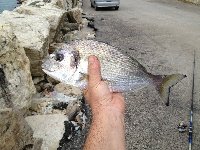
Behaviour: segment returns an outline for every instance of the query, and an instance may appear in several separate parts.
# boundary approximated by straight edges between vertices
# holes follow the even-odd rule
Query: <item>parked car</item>
[[[98,8],[107,7],[114,7],[116,11],[117,10],[119,9],[120,0],[90,0],[91,2],[91,7],[94,7],[96,11],[100,9]]]

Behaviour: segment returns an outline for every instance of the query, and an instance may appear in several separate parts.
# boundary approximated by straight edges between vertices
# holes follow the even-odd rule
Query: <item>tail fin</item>
[[[153,82],[161,97],[165,100],[166,100],[166,104],[168,107],[169,103],[169,96],[170,88],[177,84],[179,81],[186,77],[186,75],[180,74],[172,74],[174,75],[169,75],[163,76],[159,75],[153,76]]]

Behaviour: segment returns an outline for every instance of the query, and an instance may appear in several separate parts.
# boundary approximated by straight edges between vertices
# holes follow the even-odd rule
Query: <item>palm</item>
[[[86,99],[89,100],[88,102],[92,108],[102,109],[109,108],[107,107],[115,109],[118,111],[123,113],[124,111],[124,99],[121,93],[116,93],[110,92],[110,90],[108,86],[104,81],[101,81],[95,85],[98,85],[91,88],[89,88],[87,93],[85,95]],[[90,101],[91,98],[94,101]]]

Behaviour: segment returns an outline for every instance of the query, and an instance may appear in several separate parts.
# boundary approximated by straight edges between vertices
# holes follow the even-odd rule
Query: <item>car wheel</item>
[[[117,6],[116,5],[115,10],[118,10],[119,8],[119,6]]]

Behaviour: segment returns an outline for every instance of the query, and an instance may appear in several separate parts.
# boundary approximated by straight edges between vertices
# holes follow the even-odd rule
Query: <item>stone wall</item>
[[[38,0],[26,0],[21,6],[17,8],[12,12],[8,11],[4,11],[0,16],[0,23],[5,22],[10,23],[13,29],[14,34],[16,35],[20,45],[24,48],[26,53],[30,60],[31,66],[31,72],[32,76],[43,76],[44,74],[41,69],[41,62],[44,57],[47,56],[50,43],[54,42],[57,36],[59,36],[60,30],[65,22],[68,22],[68,18],[76,20],[73,18],[80,17],[81,13],[80,8],[74,8],[76,3],[77,6],[77,1],[73,0],[54,0],[50,1]],[[78,22],[79,24],[82,22]]]
[[[198,4],[200,4],[200,0],[183,0],[183,1],[192,3],[200,5]]]
[[[24,51],[23,47],[20,46],[19,41],[18,41],[16,36],[13,32],[13,29],[11,25],[7,22],[0,22],[0,109],[9,108],[21,109],[30,105],[30,99],[33,93],[35,93],[35,88],[31,77],[30,70],[30,64],[29,60]]]
[[[0,149],[5,150],[16,149],[14,150],[31,149],[39,150],[42,144],[42,140],[39,138],[35,138],[33,128],[31,128],[24,117],[30,114],[29,108],[31,107],[33,101],[32,97],[36,90],[32,78],[39,77],[43,79],[44,77],[41,68],[42,59],[48,55],[50,44],[58,40],[63,38],[63,28],[67,29],[66,25],[69,25],[69,30],[65,31],[65,35],[70,29],[70,24],[76,24],[78,27],[81,23],[81,9],[76,6],[81,4],[76,0],[50,0],[52,1],[44,0],[23,0],[22,5],[13,11],[4,11],[0,16]],[[68,119],[62,116],[63,120]]]
[[[13,33],[12,26],[7,22],[2,22],[1,20],[0,27],[0,149],[5,150],[14,149],[18,150],[19,149],[24,149],[27,145],[31,144],[31,147],[34,147],[35,138],[34,140],[33,136],[33,132],[23,117],[25,108],[30,107],[32,94],[35,93],[35,88],[31,77],[30,70],[30,65],[29,60],[25,53],[23,48],[20,46],[15,34]]]
[[[40,148],[42,144],[42,139],[33,137],[33,133],[32,129],[25,120],[20,111],[14,111],[11,109],[0,109],[0,149],[3,150],[12,150],[10,149],[17,150],[29,150],[31,149],[36,150],[40,150]]]
[[[20,14],[16,12],[4,11],[0,16],[0,22],[5,22],[9,23],[12,27],[13,31],[17,38],[19,42],[19,45],[24,48],[25,51],[30,60],[31,66],[31,72],[33,76],[40,76],[43,74],[41,70],[41,60],[47,55],[49,42],[50,29],[50,25],[48,21],[44,18],[40,16],[29,15],[25,14]]]

